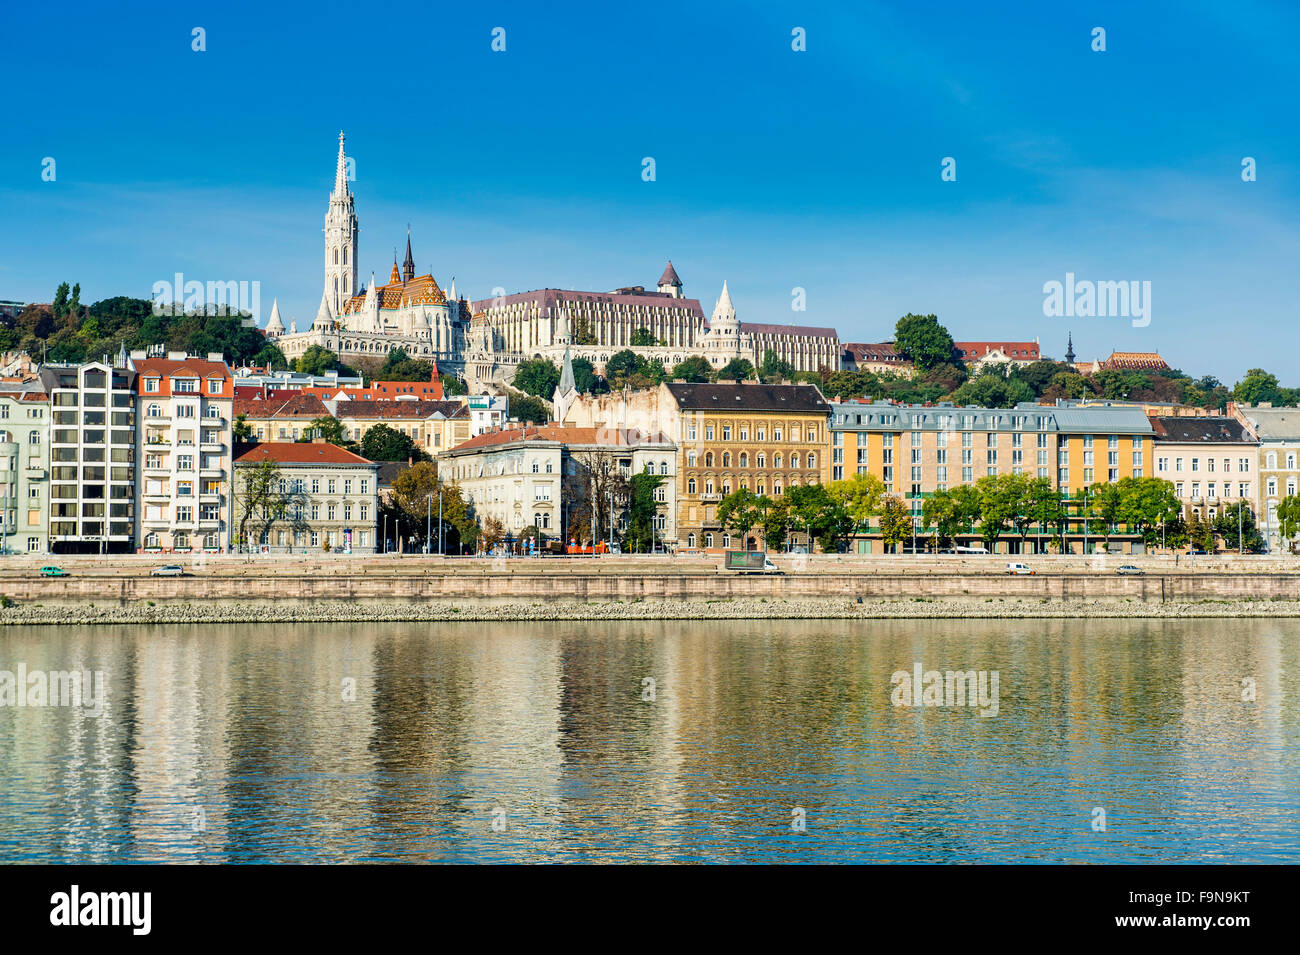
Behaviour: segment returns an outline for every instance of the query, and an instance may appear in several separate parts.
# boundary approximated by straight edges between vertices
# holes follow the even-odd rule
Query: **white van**
[[[1018,562],[1012,562],[1007,564],[1007,573],[1011,575],[1032,575],[1036,572],[1025,564]]]

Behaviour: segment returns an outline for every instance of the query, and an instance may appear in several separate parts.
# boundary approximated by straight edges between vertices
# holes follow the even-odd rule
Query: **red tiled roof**
[[[1013,359],[1030,360],[1037,360],[1040,356],[1040,346],[1037,342],[1009,341],[964,341],[954,343],[954,347],[963,359],[983,357],[993,350],[999,350]]]
[[[280,464],[297,464],[301,465],[322,464],[344,464],[376,466],[374,462],[336,445],[324,442],[268,442],[255,445],[236,459],[236,464],[257,464],[268,460]]]
[[[907,362],[897,351],[892,342],[871,344],[859,343],[846,343],[843,348],[852,355],[854,362],[890,362],[903,364]]]
[[[255,418],[295,417],[312,419],[331,414],[320,398],[315,395],[295,393],[292,397],[265,399],[254,399],[236,398],[233,409],[235,416],[243,415]]]
[[[1113,352],[1109,358],[1100,363],[1102,369],[1137,369],[1150,370],[1167,369],[1171,367],[1158,353],[1130,352]]]
[[[206,380],[216,378],[222,379],[222,391],[215,395],[202,386],[201,395],[205,397],[231,397],[233,393],[233,377],[225,361],[212,361],[195,357],[176,359],[154,357],[133,360],[132,364],[137,374],[136,384],[143,394],[144,385],[139,383],[141,379],[154,378],[162,379],[158,390],[147,392],[148,396],[159,396],[166,397],[171,395],[170,384],[172,377],[191,377]]]
[[[657,284],[661,286],[664,285],[675,285],[679,286],[682,284],[670,260],[667,265]]]

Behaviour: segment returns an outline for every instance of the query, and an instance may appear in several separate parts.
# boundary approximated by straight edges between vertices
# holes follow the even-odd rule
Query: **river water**
[[[1105,621],[764,621],[3,628],[0,635],[0,855],[2,861],[199,861],[234,862],[499,861],[1300,862],[1300,621]],[[984,671],[984,705],[909,705],[902,692],[918,664],[922,671]],[[42,699],[30,690],[54,670],[102,674],[105,700]],[[17,707],[20,666],[29,692]]]

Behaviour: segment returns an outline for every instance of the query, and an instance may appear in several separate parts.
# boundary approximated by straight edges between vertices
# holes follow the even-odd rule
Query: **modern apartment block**
[[[924,499],[935,492],[977,482],[981,477],[1013,474],[1049,479],[1067,500],[1063,511],[1070,522],[1070,548],[1081,551],[1091,528],[1081,514],[1088,487],[1097,482],[1114,482],[1123,478],[1148,476],[1153,428],[1140,407],[1096,405],[1085,408],[1066,401],[1053,406],[1024,403],[1009,409],[962,407],[943,402],[933,405],[908,405],[854,400],[830,404],[830,480],[843,480],[858,474],[873,474],[882,480],[887,493],[902,496],[919,524]],[[879,547],[878,533],[856,538],[854,548],[861,554]],[[1023,542],[1025,548],[1044,549],[1047,543],[1046,529]],[[1021,540],[1008,540],[999,545],[1009,553],[1021,552]],[[1133,540],[1114,534],[1111,540],[1131,547]]]
[[[177,352],[151,357],[140,351],[130,356],[136,382],[136,483],[139,493],[135,538],[138,551],[150,553],[226,552],[230,549],[233,465],[232,449],[233,375],[220,354],[210,354],[204,359]]]
[[[136,489],[135,456],[136,451],[134,373],[121,356],[116,362],[101,361],[82,364],[49,364],[41,367],[40,377],[50,398],[51,431],[48,535],[51,553],[128,553],[134,550]]]
[[[376,552],[378,511],[378,464],[335,445],[320,441],[258,444],[247,450],[235,461],[236,476],[232,520],[237,547],[267,553],[299,553],[329,551],[344,554],[371,554]],[[266,509],[250,483],[251,471],[264,464],[276,469],[278,476]],[[266,513],[277,514],[268,524],[257,515]]]
[[[49,463],[50,413],[49,398],[39,377],[0,381],[0,553],[44,553],[48,551],[47,523],[49,498]]]

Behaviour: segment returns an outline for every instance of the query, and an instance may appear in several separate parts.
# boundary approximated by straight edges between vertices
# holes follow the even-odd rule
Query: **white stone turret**
[[[357,293],[357,258],[359,230],[355,213],[354,200],[348,185],[346,156],[344,150],[345,135],[340,130],[335,184],[330,196],[329,205],[325,219],[325,286],[334,316],[342,314],[344,303]]]
[[[278,299],[273,299],[273,305],[269,319],[265,329],[266,334],[268,338],[274,338],[283,334],[285,329],[278,308]]]
[[[334,322],[334,313],[332,309],[329,290],[327,289],[323,294],[321,303],[312,327],[316,329],[327,331],[333,330]]]

